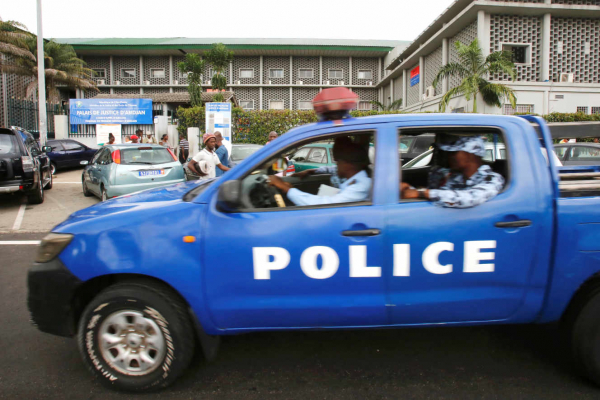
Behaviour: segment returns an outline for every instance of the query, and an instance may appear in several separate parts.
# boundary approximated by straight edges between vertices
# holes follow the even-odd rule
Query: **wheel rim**
[[[39,190],[40,198],[43,198],[43,188],[44,184],[43,183],[42,175],[40,172],[39,179]]]
[[[125,375],[138,376],[149,374],[161,365],[166,353],[166,343],[162,331],[154,320],[144,316],[140,311],[124,310],[112,314],[105,319],[100,326],[98,337],[101,354],[110,367]]]
[[[107,199],[107,195],[105,190],[103,188],[102,193],[102,201],[106,201]]]
[[[56,166],[53,164],[51,164],[51,175],[55,175],[56,170]]]

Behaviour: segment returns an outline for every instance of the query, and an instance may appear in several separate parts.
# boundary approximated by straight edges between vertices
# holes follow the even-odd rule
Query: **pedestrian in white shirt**
[[[200,179],[208,179],[215,178],[216,174],[216,167],[226,172],[229,168],[221,164],[218,155],[215,153],[216,141],[214,134],[210,133],[205,133],[203,136],[204,149],[197,153],[187,165],[188,169]]]

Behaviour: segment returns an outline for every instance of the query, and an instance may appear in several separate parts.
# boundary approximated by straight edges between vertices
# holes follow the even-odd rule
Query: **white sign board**
[[[109,142],[109,134],[112,133],[115,138],[115,143],[120,145],[121,141],[121,124],[96,124],[96,136],[98,145],[104,144]]]
[[[206,116],[205,120],[206,122],[205,132],[208,133],[220,132],[225,140],[231,142],[232,134],[232,120],[231,116],[232,108],[232,104],[227,102],[215,102],[211,103],[206,103],[205,108],[206,112]]]

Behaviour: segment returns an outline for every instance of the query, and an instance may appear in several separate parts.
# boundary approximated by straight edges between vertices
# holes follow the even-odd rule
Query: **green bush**
[[[548,122],[571,122],[594,121],[600,121],[600,114],[595,114],[573,113],[559,113],[555,112],[550,114],[542,116]]]

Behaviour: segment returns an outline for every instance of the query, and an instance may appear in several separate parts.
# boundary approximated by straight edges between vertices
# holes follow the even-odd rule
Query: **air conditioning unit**
[[[560,82],[573,83],[574,81],[574,74],[572,73],[561,73],[560,76]]]
[[[295,84],[299,85],[303,85],[303,81],[299,81],[301,80],[295,82],[297,83]]]
[[[242,84],[241,83],[241,80],[237,80],[236,83],[238,85]]]
[[[211,80],[207,80],[206,79],[205,84],[210,85],[211,85]]]
[[[146,85],[150,85],[150,81],[143,81],[143,84]]]
[[[368,86],[372,86],[373,84],[373,82],[372,81],[368,81],[367,84]]]
[[[344,86],[345,82],[343,81],[338,81],[338,85],[343,86]]]
[[[106,85],[106,81],[104,79],[101,79],[97,80],[97,85]]]
[[[426,88],[423,98],[424,100],[432,98],[435,96],[435,88],[432,86],[430,86]]]
[[[323,85],[330,85],[330,81],[328,80],[327,80],[323,82]]]
[[[178,85],[179,84],[178,80],[174,80],[173,83],[174,85]]]
[[[113,83],[116,85],[121,85],[121,82],[118,80]]]

